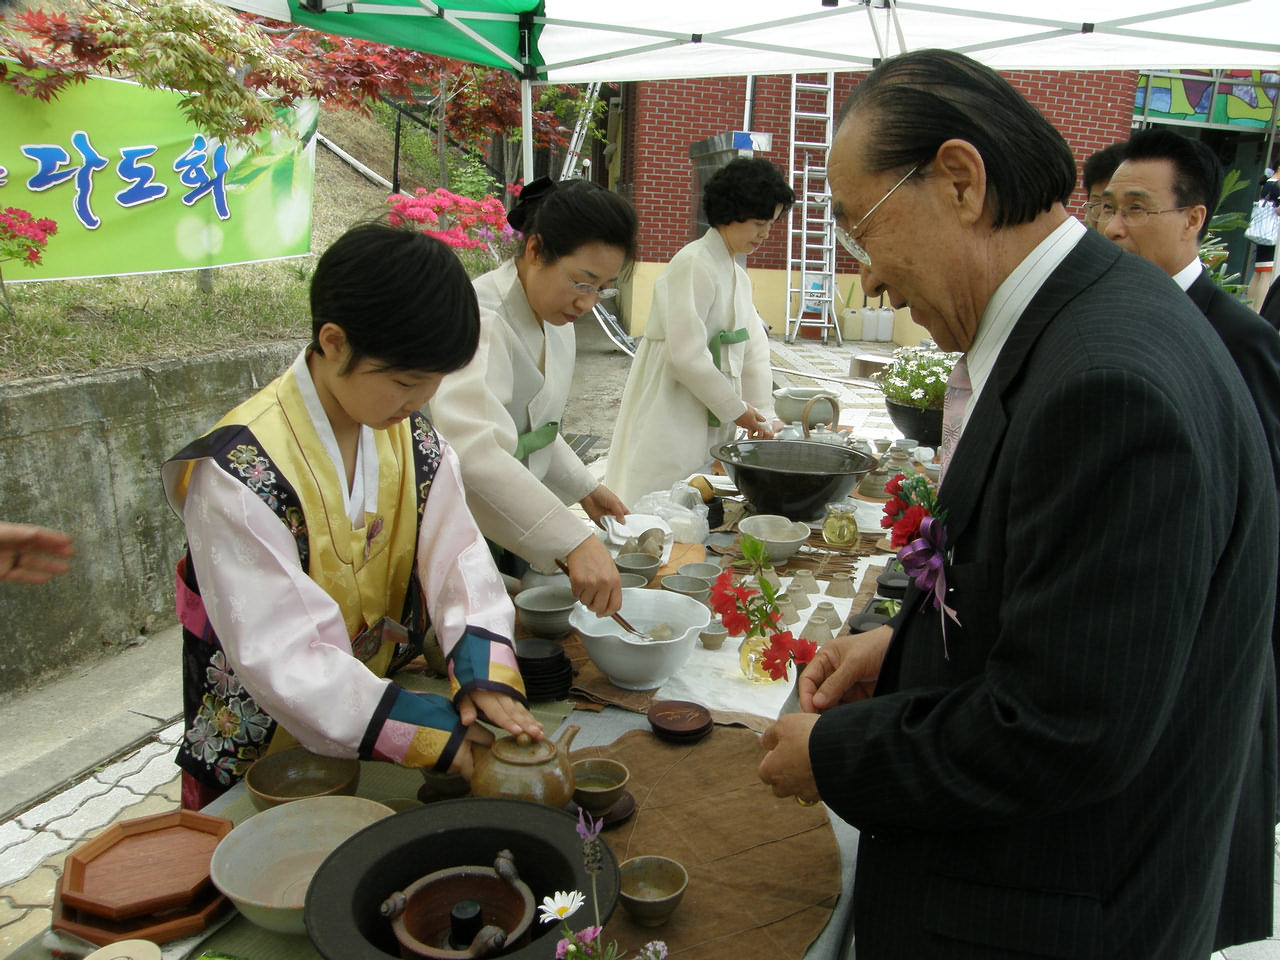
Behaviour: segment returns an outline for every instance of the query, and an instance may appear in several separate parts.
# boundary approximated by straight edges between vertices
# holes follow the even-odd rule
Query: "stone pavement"
[[[116,821],[177,809],[179,802],[178,774],[173,759],[181,733],[180,629],[172,626],[105,661],[76,671],[70,676],[0,704],[0,729],[5,730],[5,748],[0,760],[0,959],[49,928],[54,890],[68,852]],[[860,353],[889,354],[893,344],[847,341],[842,347],[801,339],[788,345],[776,338],[770,340],[773,365],[791,373],[774,373],[779,385],[828,387],[840,397],[842,425],[853,427],[858,435],[873,438],[899,435],[886,416],[880,393],[868,385],[839,383],[804,374],[848,380],[851,358]],[[1280,960],[1280,938],[1216,953],[1214,960]],[[1277,927],[1280,931],[1280,889],[1277,885]],[[603,469],[603,460],[591,464],[597,474]]]

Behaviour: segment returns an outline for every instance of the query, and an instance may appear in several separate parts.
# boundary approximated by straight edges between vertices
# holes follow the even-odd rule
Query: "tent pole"
[[[521,87],[522,136],[521,140],[522,154],[522,166],[525,184],[529,183],[534,179],[533,158],[532,111],[531,81],[527,78],[521,78]]]

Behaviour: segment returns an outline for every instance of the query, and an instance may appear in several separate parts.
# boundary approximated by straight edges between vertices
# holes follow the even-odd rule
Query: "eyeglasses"
[[[617,296],[620,291],[616,288],[599,288],[587,282],[571,282],[572,289],[579,295],[593,295],[599,299],[604,300],[611,299]],[[569,276],[566,270],[566,276]]]
[[[1095,201],[1084,204],[1084,210],[1094,218],[1096,224],[1103,225],[1110,222],[1118,212],[1125,226],[1141,225],[1147,217],[1166,213],[1183,211],[1190,208],[1186,206],[1181,206],[1159,210],[1152,210],[1138,204],[1133,204],[1126,207],[1118,208],[1113,204],[1107,201]]]
[[[871,266],[871,256],[854,238],[852,234],[857,232],[872,214],[904,183],[920,169],[918,164],[891,187],[883,197],[867,211],[865,215],[848,231],[838,225],[834,228],[836,237],[846,251],[864,266]]]

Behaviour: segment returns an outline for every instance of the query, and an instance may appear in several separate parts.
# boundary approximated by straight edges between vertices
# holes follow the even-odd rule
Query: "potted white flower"
[[[893,423],[905,436],[914,438],[920,445],[938,447],[941,442],[942,416],[947,379],[961,354],[920,347],[902,347],[895,351],[889,364],[873,376],[885,397],[886,407]]]

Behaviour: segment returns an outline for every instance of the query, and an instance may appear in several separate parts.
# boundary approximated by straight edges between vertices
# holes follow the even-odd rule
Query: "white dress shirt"
[[[1085,234],[1087,230],[1078,220],[1068,217],[1030,252],[995,290],[981,317],[974,340],[965,356],[972,387],[972,393],[966,408],[960,434],[971,418],[977,401],[1014,326],[1039,289]]]

